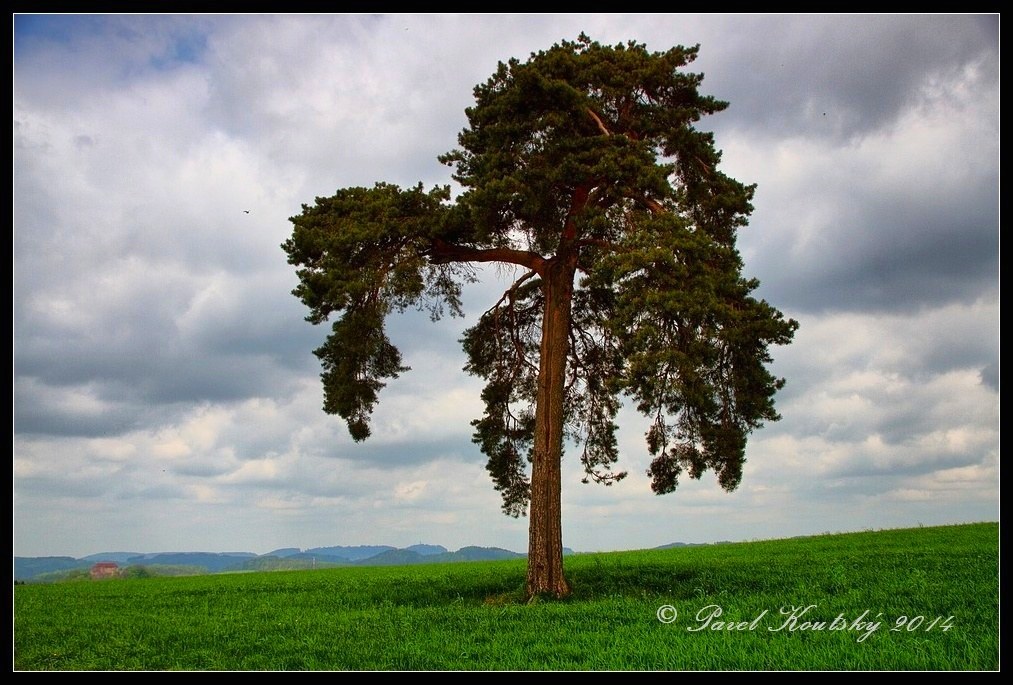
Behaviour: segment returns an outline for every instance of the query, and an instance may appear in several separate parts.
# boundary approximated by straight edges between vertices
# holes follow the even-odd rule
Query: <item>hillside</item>
[[[565,601],[524,601],[524,559],[472,563],[330,568],[318,570],[15,586],[14,657],[16,670],[473,670],[995,670],[998,666],[998,523],[819,536],[758,542],[569,556],[564,563],[575,593]]]

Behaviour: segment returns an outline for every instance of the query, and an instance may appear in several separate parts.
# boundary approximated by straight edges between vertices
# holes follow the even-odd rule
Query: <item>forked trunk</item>
[[[527,595],[549,594],[560,597],[570,594],[570,589],[563,572],[561,521],[561,462],[563,439],[564,386],[568,349],[575,259],[553,260],[543,275],[544,310],[543,315],[541,349],[535,419],[535,435],[529,516],[529,541],[527,583]]]

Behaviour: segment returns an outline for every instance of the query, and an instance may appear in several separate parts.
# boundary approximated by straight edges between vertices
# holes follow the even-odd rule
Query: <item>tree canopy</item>
[[[695,128],[702,116],[723,110],[728,104],[698,93],[703,75],[682,71],[696,56],[698,47],[676,47],[656,53],[635,42],[605,47],[582,34],[576,42],[564,41],[523,61],[509,59],[486,83],[478,85],[456,148],[441,157],[461,189],[455,197],[449,186],[401,188],[381,182],[370,188],[346,188],[303,207],[283,248],[298,272],[297,296],[308,306],[314,325],[334,318],[328,340],[315,352],[323,366],[324,411],[342,416],[356,441],[370,436],[369,418],[385,382],[408,369],[384,330],[387,316],[414,306],[428,309],[433,317],[461,314],[461,286],[475,279],[474,262],[497,262],[517,266],[515,281],[463,336],[468,372],[484,378],[484,414],[474,421],[474,439],[488,459],[488,469],[508,515],[531,512],[528,591],[566,594],[561,568],[544,571],[557,577],[533,581],[531,565],[554,565],[559,523],[559,464],[564,444],[576,445],[588,480],[611,485],[627,474],[618,468],[617,414],[625,396],[652,422],[646,437],[653,491],[660,494],[675,490],[683,473],[694,479],[711,469],[727,491],[740,484],[748,433],[777,418],[773,397],[784,382],[768,372],[769,346],[789,343],[798,324],[752,294],[759,282],[745,278],[735,235],[748,221],[754,189],[722,174],[712,134]]]

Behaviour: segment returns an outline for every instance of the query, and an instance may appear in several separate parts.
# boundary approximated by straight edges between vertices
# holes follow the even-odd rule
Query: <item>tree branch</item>
[[[600,117],[588,106],[586,109],[587,112],[596,123],[598,127],[606,137],[611,135],[611,133],[605,125]]]
[[[631,197],[636,201],[642,202],[655,214],[663,214],[668,212],[663,205],[657,201],[647,197]],[[602,133],[606,136],[611,136],[612,134],[606,126],[600,116],[589,107],[585,107],[586,111],[595,122]],[[625,134],[631,140],[637,141],[638,137],[631,131]],[[696,159],[704,169],[709,174],[707,166],[697,156]]]
[[[572,241],[576,236],[576,226],[574,218],[587,205],[590,192],[590,189],[586,183],[575,188],[571,202],[571,206],[566,217],[563,235],[564,240]]]
[[[642,197],[637,199],[641,201],[655,214],[664,214],[669,211],[659,202],[649,197]]]
[[[514,282],[503,294],[493,307],[487,310],[483,316],[490,314],[499,308],[505,301],[509,300],[513,301],[515,295],[521,284],[538,274],[534,271],[529,271]]]
[[[545,267],[547,260],[535,252],[518,250],[504,247],[481,249],[451,244],[439,238],[434,238],[431,242],[429,253],[429,259],[432,264],[444,264],[454,262],[500,262],[514,264],[525,267],[541,275]]]

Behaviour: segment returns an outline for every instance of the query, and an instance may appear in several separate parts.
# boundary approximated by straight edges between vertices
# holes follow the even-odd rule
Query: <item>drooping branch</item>
[[[537,272],[529,271],[516,280],[504,293],[496,303],[483,314],[483,316],[491,314],[509,300],[512,302],[519,288],[524,282],[537,275]]]
[[[515,365],[525,365],[537,375],[538,366],[526,358],[524,342],[521,337],[520,326],[517,320],[516,302],[519,296],[520,285],[539,274],[534,271],[529,271],[516,280],[511,286],[501,297],[494,306],[484,313],[483,317],[491,316],[495,324],[495,329],[498,336],[500,328],[500,319],[501,311],[505,311],[508,322],[506,326],[508,336],[513,346],[515,354]]]
[[[481,249],[457,245],[447,242],[439,238],[433,238],[428,255],[431,264],[444,264],[452,262],[498,262],[514,264],[525,267],[541,275],[544,271],[547,260],[534,252],[502,247]]]
[[[471,423],[476,429],[472,439],[488,457],[487,468],[503,498],[503,511],[512,516],[524,515],[530,499],[530,483],[527,473],[534,432],[534,415],[533,404],[538,368],[537,360],[527,358],[537,349],[535,334],[540,317],[541,301],[536,272],[528,271],[515,280],[493,307],[484,313],[474,327],[467,330],[462,341],[469,360],[465,370],[487,380],[482,396],[486,406],[482,417]]]

